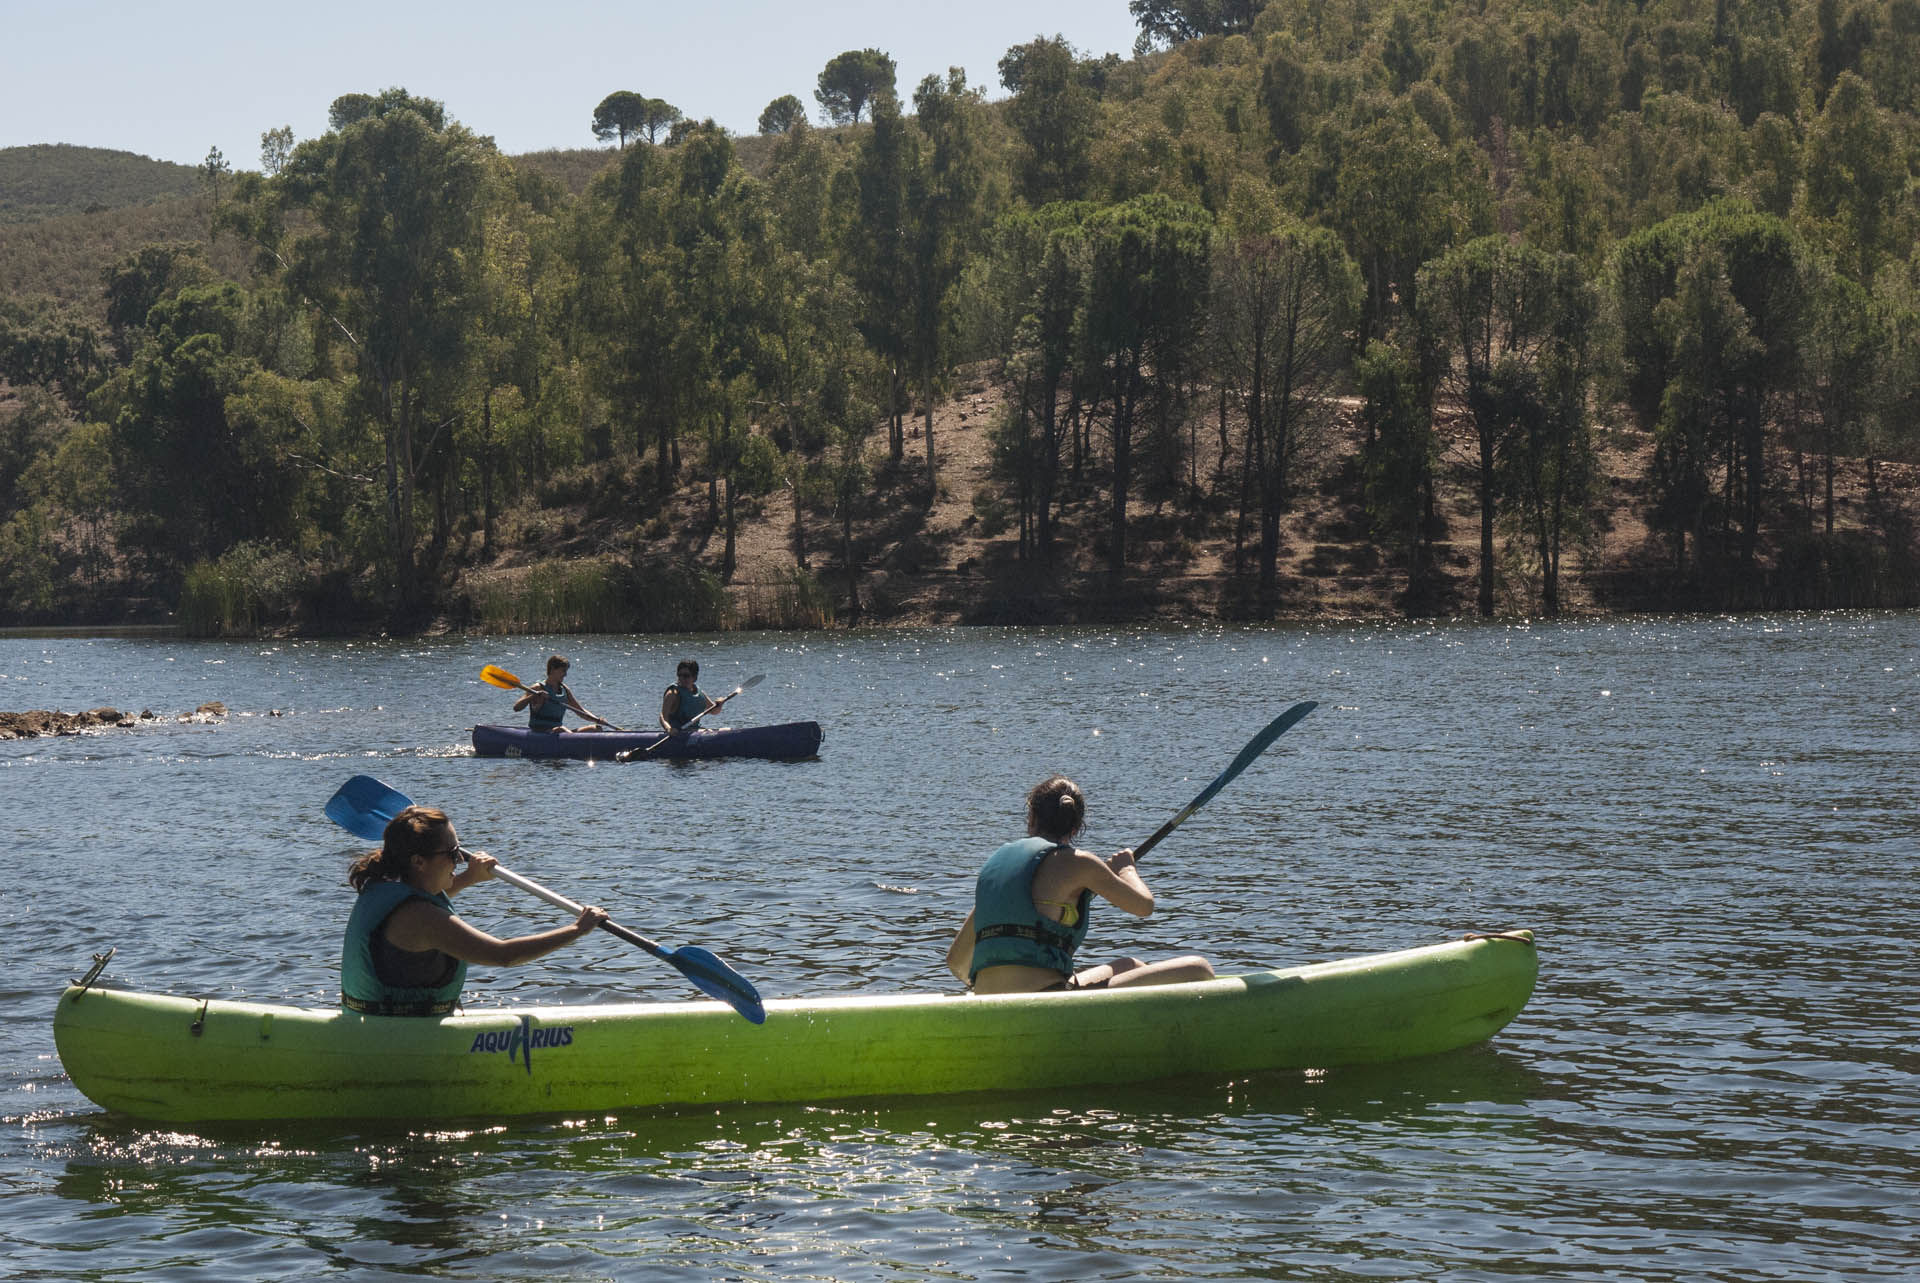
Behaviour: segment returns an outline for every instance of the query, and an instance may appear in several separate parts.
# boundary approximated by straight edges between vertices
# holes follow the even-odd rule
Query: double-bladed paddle
[[[726,695],[713,702],[713,707],[703,710],[692,718],[677,732],[665,732],[657,739],[642,748],[624,750],[614,755],[618,761],[632,761],[635,757],[649,755],[660,746],[677,737],[683,738],[685,734],[692,731],[701,718],[741,693],[756,686],[765,680],[765,674],[757,674],[748,678]]]
[[[1282,734],[1318,707],[1316,701],[1303,701],[1290,707],[1251,739],[1230,764],[1184,808],[1134,849],[1134,858],[1136,862],[1192,815],[1262,754]]]
[[[604,921],[599,927],[675,967],[701,991],[730,1005],[745,1018],[757,1024],[765,1021],[764,1007],[755,987],[709,950],[696,946],[683,946],[668,952],[654,941],[612,921]],[[371,776],[357,775],[349,779],[324,806],[327,818],[366,841],[382,841],[387,823],[413,803],[404,795]],[[583,906],[495,863],[493,875],[577,916]]]
[[[483,666],[480,675],[483,682],[501,689],[517,689],[529,694],[552,694],[545,691],[537,691],[525,685],[517,676],[502,668],[490,664]],[[588,712],[575,701],[569,699],[564,701],[565,705],[584,719],[618,732],[624,730]]]

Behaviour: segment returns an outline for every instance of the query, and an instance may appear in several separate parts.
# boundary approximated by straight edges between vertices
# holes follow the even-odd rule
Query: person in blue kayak
[[[603,720],[584,710],[564,681],[570,665],[566,658],[556,654],[547,660],[545,680],[522,696],[513,706],[514,711],[529,710],[529,729],[533,731],[558,733],[566,730],[562,723],[566,711],[570,709],[597,728],[604,724]]]
[[[665,689],[660,715],[660,724],[671,735],[683,735],[697,718],[719,710],[727,699],[715,700],[698,688],[699,663],[688,658],[677,665],[677,682]]]
[[[988,860],[977,879],[975,905],[947,952],[948,968],[978,995],[1111,988],[1209,979],[1215,974],[1209,961],[1195,954],[1149,963],[1130,957],[1076,971],[1074,956],[1086,935],[1094,895],[1142,919],[1152,913],[1156,900],[1136,868],[1130,848],[1105,858],[1071,843],[1085,822],[1085,796],[1071,780],[1056,774],[1036,785],[1027,799],[1028,837],[1001,846]]]
[[[609,916],[598,906],[586,906],[572,926],[503,940],[467,924],[452,911],[451,895],[494,876],[495,860],[484,853],[463,851],[448,816],[438,809],[414,805],[403,809],[385,828],[382,847],[356,860],[347,878],[358,893],[344,937],[341,980],[342,1005],[368,1015],[435,1016],[452,1012],[461,994],[468,964],[514,966],[539,958],[591,932]]]

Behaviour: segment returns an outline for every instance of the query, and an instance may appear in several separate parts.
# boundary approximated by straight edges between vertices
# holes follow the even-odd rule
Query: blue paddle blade
[[[711,952],[698,946],[682,946],[662,956],[701,991],[729,1005],[753,1024],[765,1023],[766,1015],[760,998],[754,986]]]
[[[371,776],[357,775],[348,780],[325,805],[324,812],[328,819],[360,838],[377,842],[383,839],[386,826],[395,816],[412,804],[409,798]]]

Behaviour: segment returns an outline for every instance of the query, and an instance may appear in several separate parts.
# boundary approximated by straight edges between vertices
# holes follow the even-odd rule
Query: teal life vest
[[[452,1012],[463,987],[467,966],[464,961],[434,950],[416,954],[395,949],[377,934],[393,912],[412,897],[427,899],[451,912],[451,901],[444,892],[426,895],[403,882],[384,880],[369,883],[358,895],[348,923],[343,946],[341,977],[342,1004],[351,1010],[372,1015],[440,1015]],[[394,984],[381,976],[376,957],[381,952],[407,952],[408,959],[417,959],[425,982],[416,985]]]
[[[669,724],[677,730],[685,726],[706,709],[710,701],[704,693],[697,688],[690,692],[681,687],[676,683],[667,688],[666,694],[679,697],[676,710],[668,715]]]
[[[549,696],[545,702],[529,708],[529,729],[534,731],[549,732],[556,730],[561,726],[566,710],[567,687],[564,682],[556,684],[544,681],[533,689],[545,691]]]
[[[1070,928],[1041,914],[1033,904],[1032,882],[1043,859],[1064,845],[1041,837],[1030,837],[1003,845],[988,859],[977,880],[974,913],[975,945],[970,967],[969,983],[985,968],[998,965],[1027,965],[1071,975],[1074,969],[1073,956],[1088,931],[1092,891],[1083,889],[1078,899],[1076,924]]]

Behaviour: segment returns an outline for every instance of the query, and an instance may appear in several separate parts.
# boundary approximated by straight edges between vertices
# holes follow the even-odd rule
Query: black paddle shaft
[[[1263,753],[1283,733],[1318,707],[1315,701],[1303,701],[1290,707],[1249,741],[1229,766],[1183,809],[1133,850],[1136,863],[1150,850],[1171,833]]]

